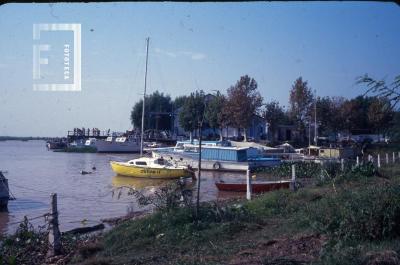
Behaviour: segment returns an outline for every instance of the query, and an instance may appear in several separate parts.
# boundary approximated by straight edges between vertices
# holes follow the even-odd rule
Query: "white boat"
[[[95,138],[90,138],[86,140],[84,145],[90,147],[96,147],[96,143],[97,139]]]
[[[140,152],[140,139],[137,138],[132,135],[131,135],[127,137],[123,136],[119,137],[110,136],[105,140],[97,140],[95,143],[96,149],[97,147],[97,152],[104,153],[135,153]]]
[[[281,160],[277,158],[267,157],[263,157],[258,149],[251,147],[238,147],[213,145],[211,142],[206,145],[202,145],[202,164],[201,166],[203,170],[241,171],[245,171],[250,168],[251,169],[262,167],[272,167],[280,164]],[[197,169],[198,167],[199,153],[199,145],[184,144],[184,150],[164,149],[154,150],[152,153],[153,157],[158,158],[163,158],[169,161],[172,161],[181,165],[192,166],[190,167]]]

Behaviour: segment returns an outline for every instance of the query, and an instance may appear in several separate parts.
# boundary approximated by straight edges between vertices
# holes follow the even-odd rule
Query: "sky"
[[[217,89],[223,93],[243,75],[247,74],[257,80],[259,90],[265,102],[275,100],[284,106],[288,105],[289,91],[296,78],[302,76],[319,96],[343,96],[349,98],[362,94],[365,88],[355,84],[356,78],[366,73],[376,78],[391,81],[400,71],[400,6],[393,3],[367,2],[254,2],[231,3],[103,3],[7,4],[0,7],[0,135],[25,136],[63,136],[75,127],[98,128],[102,130],[123,131],[131,128],[130,109],[142,97],[144,85],[146,38],[150,36],[147,94],[157,90],[174,97],[202,89],[213,94]],[[73,37],[72,33],[64,32],[42,33],[39,41],[33,39],[33,25],[39,23],[81,23],[81,91],[33,91],[33,84],[38,81],[33,79],[33,45],[50,42],[52,46],[51,52],[41,54],[52,63],[42,67],[42,75],[61,81],[55,73],[62,67],[63,45]],[[73,63],[73,52],[71,48],[70,58]]]

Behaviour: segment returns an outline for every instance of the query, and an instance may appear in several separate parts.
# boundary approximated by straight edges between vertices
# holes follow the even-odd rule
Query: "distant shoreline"
[[[25,137],[9,136],[0,136],[0,141],[15,140],[23,141],[36,140],[46,140],[50,138],[48,137]]]

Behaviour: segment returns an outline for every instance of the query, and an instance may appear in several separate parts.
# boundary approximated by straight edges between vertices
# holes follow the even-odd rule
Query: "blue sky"
[[[302,76],[319,95],[353,97],[362,93],[364,89],[354,84],[357,76],[368,73],[375,77],[390,80],[400,72],[400,6],[391,3],[355,2],[266,3],[260,2],[238,3],[139,3],[9,4],[0,6],[0,135],[37,136],[61,136],[74,127],[94,127],[122,131],[131,128],[129,117],[131,106],[140,99],[143,88],[145,56],[145,37],[150,36],[149,71],[148,93],[159,90],[173,97],[201,89],[207,92],[219,90],[224,92],[244,74],[254,77],[258,83],[260,92],[266,101],[276,100],[287,106],[290,87],[296,78]],[[34,23],[80,23],[82,28],[82,92],[40,92],[32,90],[32,44],[32,28]],[[66,36],[57,35],[60,39]]]

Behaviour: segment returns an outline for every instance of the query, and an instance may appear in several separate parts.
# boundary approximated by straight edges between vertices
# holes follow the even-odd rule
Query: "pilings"
[[[48,237],[49,243],[48,241],[49,246],[47,254],[48,257],[50,257],[58,255],[61,253],[61,234],[59,228],[58,216],[57,205],[57,194],[53,192],[50,196],[51,202],[51,206],[49,216],[49,233]]]
[[[252,191],[251,180],[250,170],[248,168],[246,172],[246,177],[247,189],[246,198],[247,200],[251,200]]]
[[[292,176],[290,184],[290,190],[295,191],[296,191],[296,175],[295,164],[292,164],[291,168],[292,170]]]

